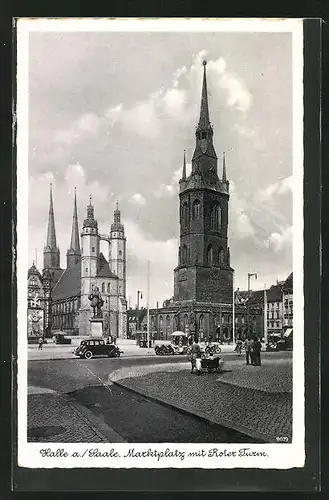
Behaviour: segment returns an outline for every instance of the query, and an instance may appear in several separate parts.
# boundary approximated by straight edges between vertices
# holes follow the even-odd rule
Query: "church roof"
[[[52,292],[52,296],[53,300],[60,300],[80,295],[81,291],[81,266],[79,263],[77,266],[64,270],[56,283],[53,288]]]
[[[96,277],[112,278],[117,279],[119,278],[110,270],[110,269],[108,261],[104,257],[103,253],[100,253],[99,257],[98,268],[98,272]]]

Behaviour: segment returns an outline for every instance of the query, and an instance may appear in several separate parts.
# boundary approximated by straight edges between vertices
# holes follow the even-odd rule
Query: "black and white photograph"
[[[25,467],[198,468],[266,468],[287,469],[304,466],[303,184],[303,25],[299,19],[266,20],[104,19],[35,19],[17,21],[17,269],[18,305],[18,464]]]

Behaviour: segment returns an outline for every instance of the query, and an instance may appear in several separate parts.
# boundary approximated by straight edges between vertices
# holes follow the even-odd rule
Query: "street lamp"
[[[250,324],[249,311],[250,293],[250,281],[253,276],[256,280],[257,278],[257,273],[248,273],[248,292],[247,309],[247,337],[249,334]]]
[[[139,300],[142,299],[142,292],[139,290],[137,290],[137,314],[136,321],[137,331],[141,330],[140,329],[139,312]]]

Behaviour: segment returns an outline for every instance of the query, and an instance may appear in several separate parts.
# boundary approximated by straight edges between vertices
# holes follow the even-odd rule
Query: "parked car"
[[[55,334],[53,338],[54,338],[55,344],[71,344],[72,342],[73,341],[69,338],[64,335],[66,334]]]
[[[266,351],[275,352],[281,351],[292,350],[292,342],[283,339],[276,342],[270,343],[266,345]]]
[[[81,341],[80,345],[72,353],[81,358],[90,359],[94,356],[98,356],[119,357],[122,352],[115,344],[108,344],[102,339],[90,339]]]
[[[156,345],[155,348],[155,354],[158,355],[171,355],[175,354],[175,352],[173,348],[170,344],[166,345],[167,344],[164,344],[160,345]]]

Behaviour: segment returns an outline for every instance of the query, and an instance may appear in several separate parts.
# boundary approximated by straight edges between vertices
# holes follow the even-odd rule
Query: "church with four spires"
[[[49,338],[57,331],[62,331],[72,335],[89,335],[91,312],[89,297],[94,288],[98,288],[103,300],[103,334],[107,336],[126,338],[127,332],[126,269],[126,238],[123,224],[121,222],[121,214],[117,204],[114,214],[114,219],[107,234],[100,234],[91,196],[81,233],[79,233],[76,193],[74,195],[73,218],[70,245],[66,253],[66,268],[62,269],[60,263],[60,250],[57,246],[53,200],[52,186],[50,186],[50,194],[47,238],[43,256],[43,272],[39,272],[34,263],[28,272],[28,336],[44,335]],[[100,244],[102,240],[108,242],[108,260],[100,250]]]

